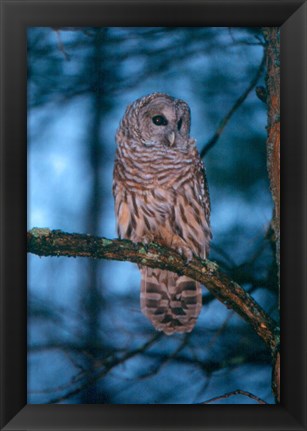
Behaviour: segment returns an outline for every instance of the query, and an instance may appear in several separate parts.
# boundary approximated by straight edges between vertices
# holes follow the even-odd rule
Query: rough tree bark
[[[279,28],[275,27],[266,27],[262,29],[266,44],[266,102],[268,110],[267,137],[267,167],[270,181],[270,185],[274,206],[274,213],[272,222],[276,251],[276,259],[278,274],[278,283],[280,286],[280,35]],[[274,360],[272,384],[273,390],[277,401],[280,402],[280,358],[279,345],[274,355]]]
[[[272,196],[274,203],[274,214],[272,224],[274,232],[276,247],[276,258],[278,269],[278,281],[280,270],[280,47],[279,28],[271,27],[262,29],[267,44],[266,47],[266,101],[268,109],[267,138],[267,165]]]

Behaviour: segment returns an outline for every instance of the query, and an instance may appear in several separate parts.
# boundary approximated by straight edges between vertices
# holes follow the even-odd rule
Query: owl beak
[[[176,133],[172,132],[168,134],[167,138],[170,145],[171,146],[173,146],[175,141],[175,134]]]

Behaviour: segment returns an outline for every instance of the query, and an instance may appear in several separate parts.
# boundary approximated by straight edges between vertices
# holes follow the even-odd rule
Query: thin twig
[[[185,334],[184,338],[177,348],[176,348],[174,352],[169,355],[169,356],[164,358],[158,365],[148,372],[137,377],[137,380],[144,380],[154,376],[158,374],[165,365],[166,365],[177,356],[177,354],[181,352],[188,342],[189,334]]]
[[[63,55],[66,61],[70,61],[70,56],[65,49],[63,42],[61,38],[60,30],[56,29],[53,30],[55,31],[57,38],[57,42],[59,51],[62,52]]]
[[[205,347],[207,350],[212,349],[218,338],[223,332],[226,328],[229,322],[233,316],[234,315],[234,311],[231,311],[225,318],[223,323],[219,328],[212,336]]]
[[[135,356],[144,353],[148,349],[164,335],[161,333],[157,333],[148,341],[144,345],[129,352],[119,358],[116,357],[112,360],[104,365],[103,369],[93,374],[87,378],[85,382],[79,386],[74,388],[71,390],[60,396],[55,397],[49,400],[48,404],[53,404],[58,403],[77,395],[82,391],[98,381],[108,373],[115,367],[121,364]]]
[[[240,106],[245,100],[250,93],[255,87],[263,71],[265,63],[265,52],[262,59],[262,60],[255,76],[250,83],[246,89],[242,94],[235,102],[231,108],[222,120],[219,125],[215,133],[214,134],[200,152],[200,156],[203,158],[208,152],[216,143],[220,137],[225,127],[229,121],[232,116]]]
[[[199,404],[207,404],[224,399],[226,399],[232,396],[241,395],[248,397],[256,401],[257,401],[258,404],[269,404],[257,396],[249,392],[243,390],[237,389],[237,390],[224,394],[220,396],[215,397],[201,403]]]

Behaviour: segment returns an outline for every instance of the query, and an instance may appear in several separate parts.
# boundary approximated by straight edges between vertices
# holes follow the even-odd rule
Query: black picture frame
[[[74,430],[130,430],[147,429],[152,430],[235,429],[306,430],[306,273],[305,269],[306,255],[306,92],[306,2],[302,0],[276,1],[269,0],[137,1],[123,0],[103,1],[79,0],[55,1],[1,0],[1,211],[1,430],[59,429]],[[26,196],[27,192],[26,173],[27,148],[26,141],[26,62],[27,58],[26,33],[27,26],[86,26],[281,26],[281,182],[282,186],[281,265],[281,359],[281,403],[277,405],[51,405],[26,405],[26,355],[27,349],[26,300]]]

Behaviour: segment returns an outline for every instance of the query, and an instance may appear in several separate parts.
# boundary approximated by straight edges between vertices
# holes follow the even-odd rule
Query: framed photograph
[[[42,2],[1,0],[1,65],[1,174],[1,430],[46,429],[269,429],[306,430],[306,337],[305,230],[306,208],[306,1],[205,1],[192,2],[90,1]]]

